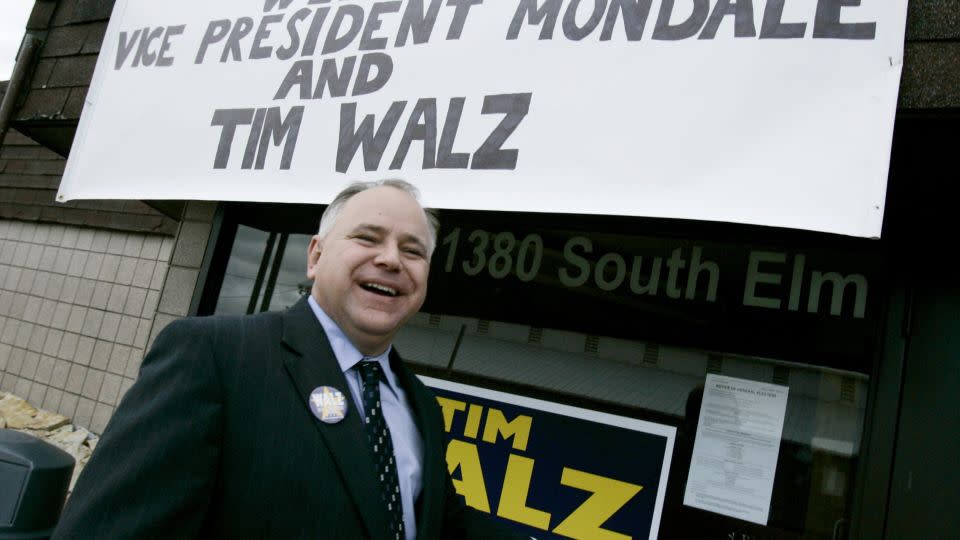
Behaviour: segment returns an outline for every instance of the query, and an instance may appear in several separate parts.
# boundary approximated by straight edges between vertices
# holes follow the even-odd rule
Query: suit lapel
[[[378,485],[374,473],[372,453],[366,441],[361,421],[345,378],[336,360],[325,333],[307,301],[303,299],[284,313],[282,342],[291,350],[284,358],[285,367],[301,398],[301,405],[307,409],[338,467],[349,494],[357,506],[371,538],[386,538],[389,528],[380,500]],[[309,409],[309,399],[313,390],[320,386],[331,386],[343,392],[348,402],[348,413],[342,422],[328,425],[318,420]]]
[[[420,507],[417,517],[417,539],[439,538],[441,527],[440,519],[443,509],[443,497],[447,472],[443,449],[442,435],[438,429],[440,420],[436,413],[437,408],[434,395],[423,390],[424,386],[403,363],[395,349],[390,353],[391,367],[396,374],[411,403],[417,425],[424,442],[424,461],[422,473],[422,485]]]

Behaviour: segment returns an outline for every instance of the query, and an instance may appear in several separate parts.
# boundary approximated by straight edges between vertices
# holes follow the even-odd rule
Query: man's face
[[[423,210],[414,198],[398,189],[386,185],[361,192],[347,201],[329,232],[322,239],[314,235],[308,250],[307,276],[313,279],[312,296],[362,353],[371,355],[383,352],[399,329],[421,306],[425,298],[429,268],[428,239],[428,226]]]

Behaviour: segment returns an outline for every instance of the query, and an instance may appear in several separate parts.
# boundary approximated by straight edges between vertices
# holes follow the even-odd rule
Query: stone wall
[[[73,425],[68,417],[35,407],[22,398],[13,394],[0,392],[0,429],[11,429],[38,438],[63,450],[72,456],[75,461],[68,492],[72,491],[77,479],[88,461],[99,440],[97,436],[82,427]]]

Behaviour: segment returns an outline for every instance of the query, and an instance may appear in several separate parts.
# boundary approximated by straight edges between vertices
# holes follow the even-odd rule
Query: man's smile
[[[360,284],[363,289],[376,294],[391,297],[395,297],[399,294],[397,290],[391,287],[379,283],[371,282],[364,282]]]

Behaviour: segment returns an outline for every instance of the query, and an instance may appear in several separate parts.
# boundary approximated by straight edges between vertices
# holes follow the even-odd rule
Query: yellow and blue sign
[[[448,445],[446,459],[455,487],[470,506],[509,522],[518,531],[536,538],[620,539],[657,537],[675,436],[674,427],[441,380],[424,377],[424,382],[434,390],[442,410]]]

